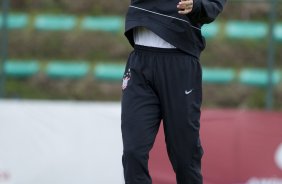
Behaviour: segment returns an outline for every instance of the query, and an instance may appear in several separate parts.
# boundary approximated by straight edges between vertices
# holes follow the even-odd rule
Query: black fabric
[[[125,69],[123,81],[121,125],[123,144],[123,152],[122,161],[124,169],[125,184],[151,184],[152,182],[148,169],[148,164],[149,152],[152,147],[162,119],[163,121],[167,150],[171,163],[176,174],[177,184],[202,184],[201,165],[201,160],[203,153],[199,136],[202,95],[202,75],[201,66],[197,58],[189,55],[178,49],[167,49],[139,46],[135,46],[135,50],[130,55]]]
[[[178,48],[189,54],[199,58],[201,52],[205,47],[205,39],[203,38],[200,30],[203,24],[212,22],[218,15],[222,10],[226,0],[194,0],[194,8],[191,13],[186,15],[182,15],[178,13],[177,5],[180,0],[131,0],[131,6],[138,7],[136,8],[129,7],[126,17],[125,28],[125,34],[129,41],[132,46],[134,46],[133,34],[132,29],[138,26],[142,26],[147,28],[154,32],[168,42]],[[138,8],[146,9],[147,11],[142,10]]]
[[[222,10],[227,0],[193,0],[194,4],[193,11],[186,15],[192,20],[195,23],[205,24],[213,22]]]

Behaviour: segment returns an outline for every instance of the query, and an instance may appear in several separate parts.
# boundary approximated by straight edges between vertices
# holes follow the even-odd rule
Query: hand
[[[177,8],[179,9],[178,13],[181,14],[185,14],[183,15],[190,13],[192,11],[193,7],[193,0],[182,0],[178,3]]]

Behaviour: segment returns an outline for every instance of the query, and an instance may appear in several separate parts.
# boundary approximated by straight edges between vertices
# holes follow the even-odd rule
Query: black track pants
[[[163,49],[140,46],[136,46],[134,50],[130,55],[127,63],[123,79],[122,107],[121,124],[123,143],[123,153],[122,160],[124,171],[125,184],[151,184],[152,182],[148,169],[148,164],[149,152],[152,147],[162,119],[164,128],[167,150],[171,163],[176,174],[177,184],[202,184],[201,165],[201,160],[203,153],[199,137],[200,119],[200,110],[202,98],[202,77],[201,66],[197,59],[176,49]]]

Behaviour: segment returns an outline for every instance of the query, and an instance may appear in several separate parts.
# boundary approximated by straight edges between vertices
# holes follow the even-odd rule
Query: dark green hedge
[[[43,32],[31,30],[25,30],[23,31],[14,31],[10,32],[9,47],[9,57],[12,58],[40,59],[40,60],[61,59],[80,59],[92,61],[103,60],[126,60],[129,52],[133,50],[122,33],[117,34],[97,32],[85,32],[81,31],[61,32]],[[217,38],[215,39],[207,40],[207,46],[202,55],[201,62],[206,66],[229,66],[237,68],[246,67],[262,67],[266,66],[267,60],[267,40],[256,40],[252,41],[232,40]],[[282,67],[282,43],[277,43],[277,67]]]

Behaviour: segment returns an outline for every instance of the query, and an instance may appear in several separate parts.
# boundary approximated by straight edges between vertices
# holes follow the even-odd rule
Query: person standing
[[[177,184],[202,184],[203,180],[201,172],[201,161],[203,154],[199,133],[202,97],[202,72],[201,65],[199,61],[200,55],[205,47],[205,41],[201,34],[201,28],[203,24],[211,23],[223,10],[226,0],[180,0],[137,0],[132,0],[126,16],[125,29],[125,35],[134,49],[130,54],[126,65],[122,83],[121,118],[121,127],[123,143],[123,150],[122,161],[124,172],[125,184],[152,184],[152,180],[148,168],[149,153],[154,143],[162,119],[163,121],[167,151],[169,158],[176,176]]]

